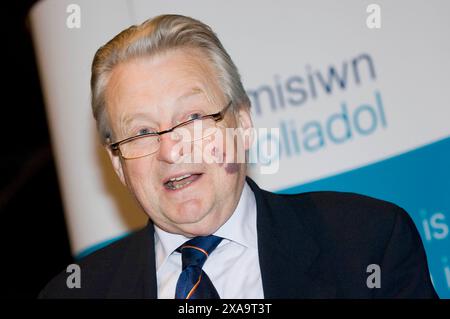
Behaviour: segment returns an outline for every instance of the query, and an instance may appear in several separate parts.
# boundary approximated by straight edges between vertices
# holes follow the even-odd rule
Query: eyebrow
[[[133,121],[142,119],[151,121],[152,126],[156,124],[151,117],[150,117],[148,112],[139,112],[131,114],[127,114],[124,118],[123,122],[126,128],[132,121]],[[196,95],[203,94],[208,98],[208,96],[205,91],[200,88],[201,87],[196,86],[185,93],[181,95],[176,99],[176,103],[180,102],[188,98]]]
[[[198,95],[200,94],[204,94],[207,98],[207,96],[206,92],[199,87],[195,86],[197,87],[195,87],[191,89],[187,92],[183,94],[176,99],[177,102],[184,100],[192,96]]]

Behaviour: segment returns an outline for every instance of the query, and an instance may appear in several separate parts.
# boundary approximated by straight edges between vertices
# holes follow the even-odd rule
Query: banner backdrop
[[[334,190],[360,193],[393,202],[407,210],[419,230],[427,252],[433,283],[440,296],[450,298],[450,241],[449,236],[450,204],[450,104],[449,89],[450,60],[449,21],[450,2],[446,1],[277,1],[169,1],[121,0],[73,1],[47,0],[34,5],[30,17],[59,174],[73,254],[80,257],[117,239],[145,223],[146,218],[115,177],[104,151],[98,143],[89,103],[90,64],[97,48],[126,27],[163,13],[179,13],[199,19],[213,28],[238,67],[252,103],[252,114],[255,126],[268,129],[258,131],[258,140],[250,154],[264,163],[250,163],[250,174],[262,188],[283,193],[293,193],[317,190]],[[276,153],[266,154],[261,150],[272,144],[280,145]]]

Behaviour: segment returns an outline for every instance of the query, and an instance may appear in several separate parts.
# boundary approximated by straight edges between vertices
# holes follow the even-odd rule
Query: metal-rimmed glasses
[[[223,120],[226,112],[232,104],[231,100],[222,110],[216,113],[206,115],[180,123],[169,129],[158,132],[149,132],[127,138],[109,145],[110,149],[114,152],[119,152],[124,159],[134,159],[150,155],[158,151],[161,140],[161,135],[173,132],[172,139],[184,143],[188,143],[203,139],[215,133],[217,127],[216,123]],[[196,128],[201,128],[200,132],[196,131]]]

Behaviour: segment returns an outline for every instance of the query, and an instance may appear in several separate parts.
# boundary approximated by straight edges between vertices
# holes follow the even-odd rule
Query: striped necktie
[[[218,246],[222,239],[222,238],[213,235],[196,237],[188,241],[177,249],[182,255],[182,272],[177,282],[175,295],[175,299],[221,299],[208,276],[202,269],[203,266],[210,253]]]

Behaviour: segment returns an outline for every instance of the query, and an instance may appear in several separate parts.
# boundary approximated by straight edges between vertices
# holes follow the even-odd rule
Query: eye
[[[154,130],[147,128],[142,128],[138,130],[137,129],[137,134],[135,135],[144,135],[149,133],[154,132]]]
[[[191,113],[191,114],[187,116],[187,120],[195,120],[200,118],[204,115],[201,113],[197,112],[195,113]]]

